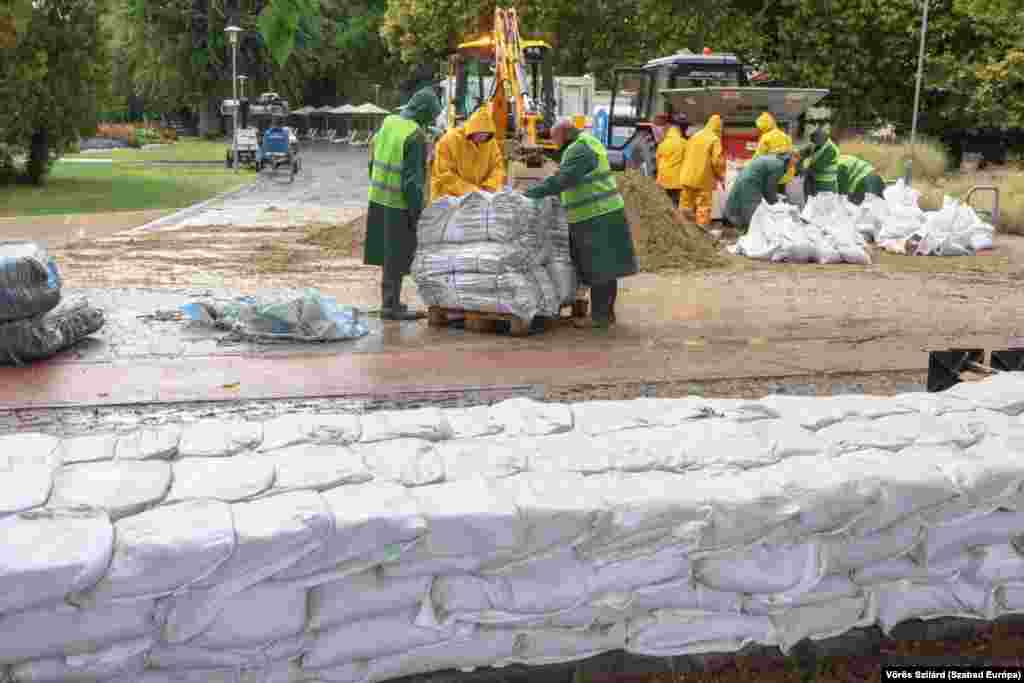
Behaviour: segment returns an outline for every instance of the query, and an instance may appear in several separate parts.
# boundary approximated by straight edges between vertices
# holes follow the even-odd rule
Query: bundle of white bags
[[[562,303],[570,299],[575,292],[575,282],[566,282],[567,223],[564,230],[566,247],[563,252],[561,238],[564,213],[555,198],[545,200],[540,209],[520,193],[509,190],[497,193],[474,192],[459,198],[444,198],[434,203],[423,212],[418,225],[418,248],[411,268],[421,299],[429,305],[467,310],[511,314],[529,321],[536,315],[553,316],[558,315]],[[559,249],[555,249],[554,234],[559,235]]]
[[[937,211],[922,211],[919,207],[920,194],[900,181],[884,190],[884,199],[873,197],[863,205],[866,226],[870,225],[875,230],[874,238],[883,249],[895,253],[925,256],[962,256],[993,248],[994,227],[980,218],[973,208],[949,196],[944,197],[943,208]]]
[[[518,399],[475,408],[278,417],[264,423],[214,421],[60,440],[35,433],[0,438],[0,679],[22,683],[218,681],[372,682],[436,670],[573,661],[615,649],[656,657],[734,651],[751,642],[788,649],[804,638],[823,638],[876,622],[887,632],[904,620],[958,615],[986,621],[1024,608],[1024,377],[1006,374],[940,394],[832,398],[770,397],[758,401],[686,399],[558,404]]]
[[[796,207],[781,200],[772,206],[763,200],[753,216],[747,234],[741,237],[734,249],[734,253],[758,260],[795,263],[850,263],[866,265],[871,263],[864,238],[858,230],[852,214],[847,208],[848,200],[831,192],[810,198],[801,213]]]

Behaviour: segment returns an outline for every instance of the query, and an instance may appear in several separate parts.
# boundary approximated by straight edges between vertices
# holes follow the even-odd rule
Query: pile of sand
[[[619,190],[623,196],[637,254],[642,272],[656,272],[669,269],[692,270],[725,266],[726,258],[722,255],[720,245],[696,224],[678,218],[675,208],[663,189],[651,178],[640,175],[637,171],[628,170],[617,176]]]
[[[366,232],[366,214],[344,224],[313,228],[301,242],[308,244],[314,244],[320,247],[331,256],[362,258]]]

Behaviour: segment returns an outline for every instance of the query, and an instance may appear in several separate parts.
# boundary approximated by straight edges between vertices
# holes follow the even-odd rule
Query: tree
[[[28,150],[27,174],[32,183],[41,184],[44,180],[53,156],[59,155],[82,134],[94,129],[100,104],[108,93],[110,67],[106,32],[101,22],[102,0],[34,0],[31,13],[23,31],[19,31],[13,47],[0,49],[0,131],[6,144]]]

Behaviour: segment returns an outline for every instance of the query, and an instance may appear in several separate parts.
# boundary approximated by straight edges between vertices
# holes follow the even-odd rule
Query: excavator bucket
[[[827,96],[830,91],[822,89],[769,88],[755,87],[708,87],[702,88],[668,89],[659,91],[676,114],[684,113],[692,124],[702,125],[712,114],[720,114],[725,125],[741,125],[753,123],[762,112],[768,111],[781,123],[792,122]]]

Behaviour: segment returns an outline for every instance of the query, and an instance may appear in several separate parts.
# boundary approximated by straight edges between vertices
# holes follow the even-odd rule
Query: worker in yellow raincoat
[[[681,171],[685,155],[687,141],[682,134],[679,124],[667,116],[659,115],[658,123],[666,128],[665,134],[657,148],[656,156],[657,170],[657,183],[668,195],[674,206],[679,203],[682,185],[681,180]]]
[[[679,208],[684,217],[691,219],[695,218],[698,225],[703,226],[711,225],[712,195],[716,186],[724,186],[726,160],[721,141],[723,127],[721,117],[715,113],[709,119],[705,127],[686,142],[686,152],[681,171],[682,190]]]
[[[791,137],[779,127],[773,115],[769,112],[763,112],[756,121],[756,125],[761,134],[753,159],[768,154],[777,155],[790,154],[794,152],[794,147]],[[795,176],[795,169],[790,167],[779,182],[780,187],[787,185]]]
[[[504,159],[495,137],[496,129],[490,110],[486,107],[478,110],[462,125],[445,133],[436,145],[431,175],[431,202],[446,196],[462,196],[474,191],[499,192],[505,183]]]

